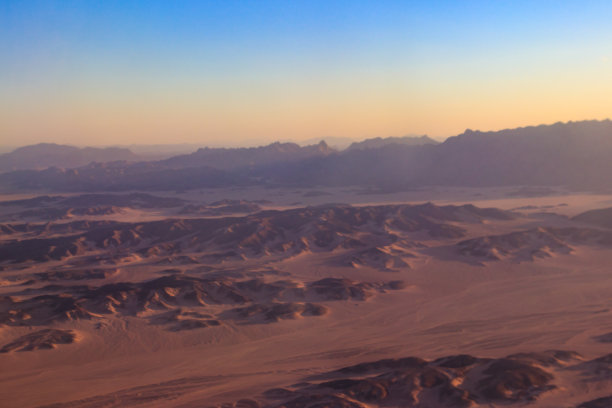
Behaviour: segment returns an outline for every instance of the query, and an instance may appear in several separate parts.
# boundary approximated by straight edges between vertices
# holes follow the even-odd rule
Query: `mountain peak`
[[[52,143],[39,143],[39,144],[24,146],[16,149],[12,152],[0,155],[0,171],[6,171],[28,169],[42,169],[51,167],[70,168],[78,167],[86,165],[92,162],[106,162],[118,160],[134,161],[140,158],[128,149],[115,147],[103,148],[88,147],[82,148],[67,145],[63,145]]]
[[[277,141],[264,146],[244,148],[202,148],[191,154],[175,156],[161,162],[165,165],[176,168],[207,166],[225,170],[242,167],[274,164],[275,163],[294,161],[314,157],[325,156],[335,151],[329,147],[325,141],[321,141],[317,144],[302,147],[295,143]]]
[[[417,146],[438,144],[439,142],[425,135],[417,136],[410,135],[406,136],[381,138],[381,137],[366,139],[360,142],[355,142],[350,145],[347,150],[360,150],[378,148],[390,145],[396,144],[408,146]]]

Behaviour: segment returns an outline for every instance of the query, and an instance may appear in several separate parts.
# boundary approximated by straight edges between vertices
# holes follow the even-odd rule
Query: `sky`
[[[113,1],[38,1],[0,0],[0,145],[19,146],[43,141],[79,145],[106,145],[192,143],[207,145],[254,145],[280,140],[300,140],[330,137],[363,138],[424,134],[441,139],[470,129],[491,130],[562,121],[611,118],[612,112],[612,1],[513,0],[463,1],[337,1],[331,0],[261,1]]]

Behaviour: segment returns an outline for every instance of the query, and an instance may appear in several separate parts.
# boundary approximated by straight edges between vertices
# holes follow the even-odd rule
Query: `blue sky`
[[[278,140],[334,136],[358,138],[423,132],[441,138],[461,132],[465,128],[493,129],[541,123],[608,117],[612,91],[612,1],[224,1],[0,1],[0,138],[12,145],[45,141],[79,144],[153,143],[176,142],[249,144]]]

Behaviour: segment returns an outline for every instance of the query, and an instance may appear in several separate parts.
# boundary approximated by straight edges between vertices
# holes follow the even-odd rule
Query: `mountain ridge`
[[[366,139],[359,142],[353,142],[346,150],[378,148],[389,145],[401,145],[416,146],[430,144],[439,144],[439,142],[426,135],[420,136],[411,136],[389,137],[384,138],[380,137]]]
[[[173,168],[196,167],[204,165],[217,168],[223,170],[227,170],[239,167],[255,166],[267,163],[273,163],[300,160],[312,157],[323,156],[327,156],[337,151],[329,147],[326,142],[322,140],[317,144],[305,146],[301,146],[295,143],[288,143],[275,142],[267,145],[255,147],[235,148],[211,148],[207,147],[198,149],[196,152],[189,154],[176,156],[160,161],[160,164]]]
[[[40,143],[38,144],[25,146],[17,148],[11,152],[0,155],[0,172],[4,171],[34,169],[41,169],[52,167],[74,168],[83,166],[93,162],[107,162],[119,160],[132,161],[140,160],[140,157],[128,149],[124,148],[112,147],[99,148],[95,147],[85,147],[81,148],[73,146],[50,143]]]
[[[424,186],[496,187],[501,186],[561,186],[573,189],[610,189],[612,184],[607,175],[612,172],[612,124],[611,120],[559,123],[490,132],[468,130],[441,143],[416,145],[391,143],[371,148],[356,148],[340,151],[330,148],[323,140],[319,144],[302,147],[293,143],[278,143],[252,148],[204,148],[192,153],[158,161],[93,163],[73,170],[16,171],[0,175],[0,187],[7,191],[21,191],[31,189],[44,189],[74,191],[119,190],[172,190],[205,187],[256,185],[301,187],[324,186],[361,186],[393,191]]]

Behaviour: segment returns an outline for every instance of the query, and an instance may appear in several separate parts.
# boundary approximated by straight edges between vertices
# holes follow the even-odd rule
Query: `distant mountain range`
[[[291,143],[275,143],[263,147],[230,149],[204,148],[190,154],[176,156],[165,160],[131,163],[130,159],[108,163],[89,164],[72,170],[52,169],[41,171],[15,171],[0,175],[0,186],[3,190],[20,191],[35,189],[67,191],[126,190],[169,190],[238,185],[329,186],[364,186],[392,190],[434,185],[445,186],[564,186],[576,189],[591,189],[612,188],[612,121],[606,120],[561,123],[490,132],[468,130],[439,144],[428,137],[372,139],[357,143],[342,152],[332,149],[324,142],[304,147]],[[0,156],[0,165],[6,167],[4,156]]]
[[[254,167],[264,165],[294,162],[314,157],[325,157],[337,151],[328,146],[324,140],[317,144],[302,147],[294,143],[281,143],[277,142],[266,146],[246,148],[202,148],[193,153],[184,155],[179,155],[159,162],[162,166],[174,168],[199,167],[203,165],[225,170],[248,167]]]
[[[129,147],[108,147],[104,148],[86,147],[82,148],[51,143],[43,143],[21,147],[7,153],[0,154],[0,173],[19,170],[42,170],[52,167],[64,169],[78,168],[93,163],[103,163],[117,161],[137,162],[142,161],[159,161],[162,165],[173,168],[208,166],[220,169],[226,169],[299,160],[316,156],[327,155],[339,150],[328,146],[327,142],[322,140],[303,147],[295,143],[274,143],[264,146],[244,148],[199,148],[195,145],[134,145]],[[383,138],[368,139],[354,144],[350,148],[360,148],[379,147],[386,144],[396,143],[411,144],[422,144],[435,141],[415,137]]]
[[[421,136],[414,136],[392,137],[383,138],[379,137],[365,140],[360,142],[355,142],[350,145],[347,150],[380,148],[389,145],[395,145],[393,144],[401,145],[416,146],[432,144],[438,144],[439,142],[425,135]]]
[[[135,154],[128,149],[111,147],[105,148],[96,148],[90,147],[80,148],[71,146],[48,143],[42,143],[18,148],[11,152],[0,155],[0,172],[29,169],[43,169],[51,167],[73,168],[83,166],[93,162],[105,162],[121,160],[130,161],[142,160],[139,156]]]
[[[270,166],[258,169],[256,177],[284,184],[337,185],[365,185],[393,189],[435,185],[454,186],[562,185],[574,188],[612,188],[612,181],[609,176],[612,172],[612,121],[606,120],[562,123],[491,132],[483,132],[468,130],[437,145],[410,146],[404,145],[387,145],[376,149],[358,150],[350,149],[338,155],[312,159],[283,166]]]

